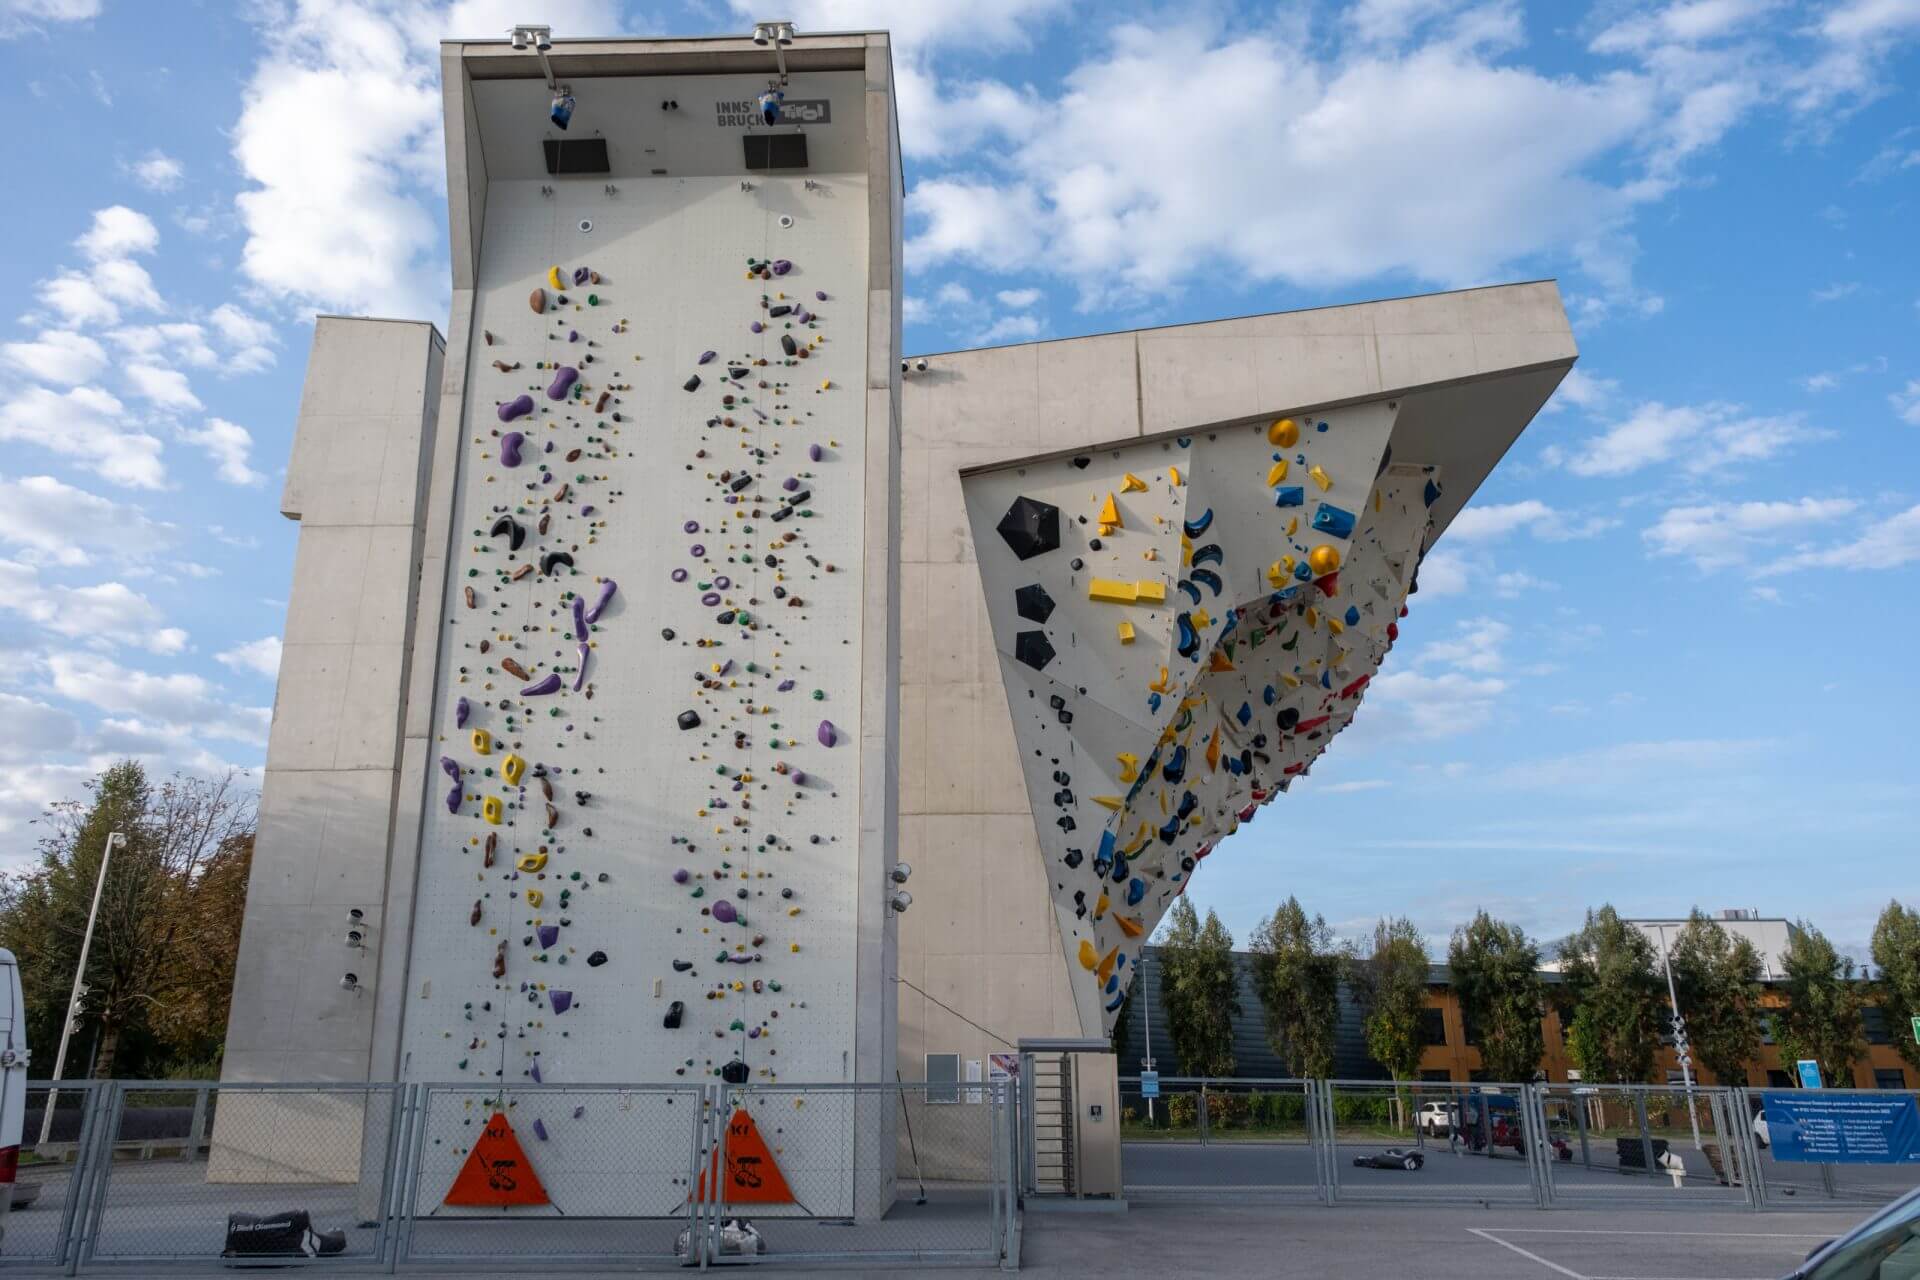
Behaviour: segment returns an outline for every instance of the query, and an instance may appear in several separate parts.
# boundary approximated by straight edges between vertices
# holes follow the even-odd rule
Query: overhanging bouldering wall
[[[465,1154],[504,1093],[527,1158],[568,1216],[633,1214],[631,1148],[595,1137],[606,1109],[516,1087],[633,1082],[852,1080],[857,1036],[882,996],[872,937],[883,915],[884,866],[862,887],[889,799],[883,760],[891,723],[872,708],[874,615],[889,608],[892,547],[871,525],[889,511],[888,442],[892,410],[888,381],[869,391],[875,349],[892,365],[891,230],[877,255],[870,209],[869,76],[852,71],[795,74],[788,96],[828,104],[804,173],[743,172],[740,118],[707,106],[754,99],[766,75],[609,78],[578,87],[577,133],[599,117],[656,131],[623,154],[674,156],[673,164],[584,182],[518,175],[494,151],[526,124],[527,84],[470,83],[486,161],[446,575],[398,1057],[403,1078],[473,1086],[466,1105],[430,1116],[436,1167]],[[763,1116],[787,1176],[846,1186],[847,1198],[814,1212],[856,1212],[851,1130],[795,1147]],[[666,1116],[658,1136],[664,1171],[684,1162],[688,1116]]]
[[[1110,1026],[1129,986],[1140,947],[1213,848],[1302,775],[1354,714],[1374,673],[1394,642],[1440,492],[1437,468],[1392,465],[1389,446],[1399,405],[1380,401],[985,470],[963,477],[964,497],[1021,762],[1083,1026]]]

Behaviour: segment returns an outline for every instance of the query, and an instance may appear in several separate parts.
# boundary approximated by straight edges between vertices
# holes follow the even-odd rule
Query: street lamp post
[[[50,1079],[56,1082],[61,1079],[72,1034],[78,1021],[81,1002],[88,990],[84,980],[93,936],[112,853],[116,845],[124,841],[123,833],[115,831],[108,835],[97,877],[96,884],[73,984],[65,1022]],[[57,1102],[58,1090],[49,1090],[39,1142],[43,1145],[49,1142],[53,1118]]]
[[[1143,1011],[1145,1022],[1145,1056],[1142,1061],[1143,1069],[1150,1072],[1156,1068],[1151,1045],[1151,1017],[1152,999],[1147,987],[1146,973],[1148,962],[1148,957],[1144,946],[1140,954],[1139,964],[1140,972],[1139,979],[1140,991],[1143,998]],[[1148,1125],[1150,1129],[1154,1122],[1154,1097],[1146,1097]]]
[[[1672,971],[1664,924],[1658,924],[1662,961],[1669,993],[1676,1054],[1682,1070],[1694,1145],[1696,1150],[1702,1149],[1691,1071],[1690,1047],[1686,1033],[1685,1022],[1677,1004],[1677,989]]]

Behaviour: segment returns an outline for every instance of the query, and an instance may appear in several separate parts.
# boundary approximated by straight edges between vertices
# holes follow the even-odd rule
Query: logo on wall
[[[825,99],[786,99],[780,104],[781,123],[824,125],[831,122],[830,102]],[[757,102],[752,99],[738,100],[716,100],[715,105],[717,126],[723,128],[747,128],[761,124]]]
[[[524,1153],[504,1113],[496,1110],[476,1141],[443,1201],[448,1206],[494,1207],[546,1205],[550,1202],[547,1193]]]

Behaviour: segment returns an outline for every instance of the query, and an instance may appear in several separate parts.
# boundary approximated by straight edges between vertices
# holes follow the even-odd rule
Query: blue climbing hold
[[[1361,616],[1360,612],[1357,607],[1350,605],[1346,611],[1344,617],[1345,624],[1348,626],[1356,626],[1360,622]]]
[[[1183,779],[1187,756],[1187,748],[1183,745],[1176,745],[1168,760],[1162,769],[1163,777],[1170,783],[1178,784]]]
[[[1200,516],[1183,522],[1183,529],[1186,535],[1190,538],[1201,536],[1209,528],[1213,518],[1213,512],[1211,508],[1207,508]]]
[[[1177,589],[1187,594],[1195,606],[1201,604],[1203,598],[1194,583],[1185,577],[1177,581]]]
[[[1263,700],[1266,705],[1271,706],[1275,704],[1277,700],[1277,691],[1275,687],[1270,684],[1265,686],[1263,693]]]
[[[1441,489],[1437,482],[1430,478],[1426,483],[1424,497],[1425,505],[1430,508],[1441,495]]]
[[[1304,505],[1304,490],[1302,486],[1280,486],[1275,489],[1275,506],[1280,508],[1299,507]]]
[[[1128,906],[1137,906],[1144,898],[1147,886],[1144,880],[1136,877],[1129,881],[1126,894],[1126,902]]]
[[[1212,571],[1205,569],[1196,569],[1191,571],[1191,579],[1209,587],[1213,595],[1217,597],[1222,593],[1224,585],[1220,576]],[[1196,604],[1201,602],[1196,591],[1193,598]]]
[[[1195,566],[1203,565],[1209,563],[1222,563],[1224,556],[1222,548],[1217,544],[1208,544],[1195,550],[1192,554],[1190,563]]]
[[[1311,525],[1317,531],[1332,537],[1348,538],[1352,535],[1355,525],[1355,515],[1343,508],[1322,502],[1317,507]]]
[[[1243,701],[1235,715],[1237,720],[1243,727],[1250,723],[1253,714],[1249,703]]]

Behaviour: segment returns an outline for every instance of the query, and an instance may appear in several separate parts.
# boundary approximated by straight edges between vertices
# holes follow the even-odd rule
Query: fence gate
[[[1124,1192],[1127,1199],[1214,1199],[1226,1194],[1236,1199],[1308,1203],[1326,1200],[1326,1179],[1319,1091],[1315,1082],[1296,1079],[1214,1079],[1160,1077],[1156,1096],[1146,1096],[1138,1076],[1120,1081]]]

